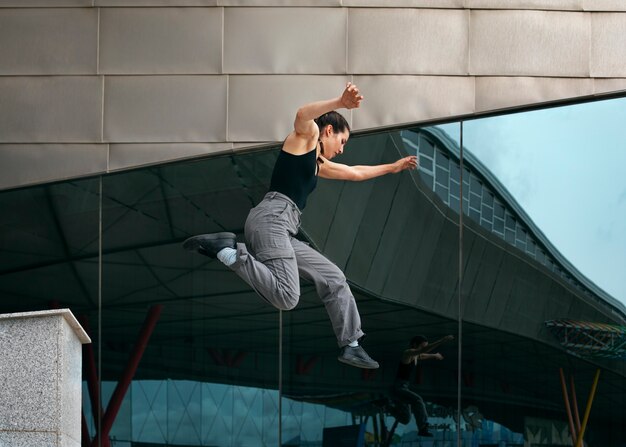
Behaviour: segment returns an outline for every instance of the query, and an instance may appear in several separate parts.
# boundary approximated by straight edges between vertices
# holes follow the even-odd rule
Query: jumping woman
[[[297,111],[293,130],[285,140],[274,167],[269,191],[261,202],[249,212],[244,229],[246,244],[236,242],[235,234],[226,232],[193,236],[183,243],[184,248],[219,260],[240,276],[266,301],[278,309],[291,310],[297,305],[300,295],[300,277],[313,283],[328,313],[340,348],[339,361],[359,368],[374,369],[380,365],[371,358],[359,344],[359,339],[365,334],[361,329],[361,321],[355,300],[341,270],[319,252],[295,238],[299,230],[301,213],[309,195],[315,188],[319,177],[326,179],[361,181],[417,167],[417,157],[409,156],[390,164],[371,166],[350,166],[330,161],[342,152],[350,136],[350,128],[344,117],[334,110],[358,108],[363,98],[355,84],[349,83],[339,98],[306,104]]]

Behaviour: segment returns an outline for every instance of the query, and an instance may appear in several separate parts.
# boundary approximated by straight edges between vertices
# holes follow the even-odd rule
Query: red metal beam
[[[565,407],[568,418],[570,433],[572,439],[572,443],[575,444],[577,439],[576,433],[574,426],[571,409],[568,396],[567,386],[562,368],[559,368],[560,378]]]
[[[575,389],[574,377],[571,374],[570,379],[570,388],[572,399],[572,403],[574,414],[574,420],[576,424],[576,429],[577,433],[581,433],[581,424],[578,407],[577,402],[577,397]]]
[[[94,421],[98,421],[101,417],[103,413],[101,405],[99,390],[99,383],[93,346],[93,343],[83,344],[84,367],[85,367],[86,378],[90,399],[93,417]],[[91,333],[89,323],[86,316],[80,316],[80,322],[87,334],[91,337]]]
[[[90,439],[88,427],[87,425],[85,416],[83,411],[81,411],[81,447],[89,447],[90,445]]]
[[[235,355],[232,359],[229,366],[230,366],[234,368],[238,368],[248,355],[248,352],[240,350]]]
[[[581,429],[576,443],[576,447],[581,447],[582,445],[585,432],[594,398],[598,383],[601,370],[597,368],[594,378],[588,399],[587,404],[583,418]]]
[[[296,360],[296,374],[301,375],[306,375],[310,373],[313,368],[320,359],[320,356],[312,356],[306,361],[302,355],[298,354]]]
[[[150,337],[159,318],[163,307],[162,305],[156,305],[151,307],[142,327],[137,341],[130,356],[126,367],[110,399],[103,417],[100,430],[92,442],[92,447],[97,447],[100,440],[102,447],[109,447],[109,442],[108,435],[118,413],[125,395],[135,374]]]
[[[233,368],[238,368],[247,356],[249,352],[240,350],[233,354],[233,351],[227,349],[223,349],[219,350],[215,348],[207,348],[207,352],[211,355],[215,364],[219,366],[227,366]]]

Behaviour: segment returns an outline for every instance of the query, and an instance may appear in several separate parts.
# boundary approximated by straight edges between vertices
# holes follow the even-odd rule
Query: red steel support
[[[577,397],[575,389],[574,377],[571,374],[570,379],[570,388],[572,399],[572,403],[574,414],[574,418],[576,426],[577,433],[581,433],[581,425],[578,407],[577,402]]]
[[[574,426],[571,409],[568,396],[567,386],[562,368],[559,368],[560,377],[562,390],[566,411],[568,418],[570,433],[572,440],[572,442],[575,446],[577,439],[576,433]]]
[[[313,368],[321,358],[318,356],[312,356],[306,361],[302,355],[298,354],[296,362],[296,374],[301,375],[306,375],[310,373]]]
[[[385,441],[382,445],[384,446],[382,447],[387,447],[391,446],[391,443],[393,439],[393,436],[399,422],[396,418],[390,430],[387,434],[387,437]]]
[[[89,447],[90,445],[90,439],[89,432],[84,412],[81,411],[81,447]]]
[[[100,432],[96,436],[91,445],[93,447],[98,447],[98,440],[102,441],[102,447],[107,447],[109,444],[108,436],[129,386],[135,374],[150,337],[159,318],[163,305],[155,305],[150,308],[148,315],[145,320],[137,341],[134,347],[126,367],[110,399],[105,413],[102,419]]]
[[[587,404],[584,415],[580,433],[576,443],[576,447],[581,447],[586,429],[591,409],[598,383],[601,369],[597,369],[594,378],[588,399]]]
[[[84,363],[87,383],[89,392],[93,417],[96,422],[103,414],[101,406],[99,391],[99,383],[97,375],[97,371],[94,352],[92,343],[83,345]],[[91,331],[89,325],[88,320],[84,315],[80,319],[80,323],[89,335]]]

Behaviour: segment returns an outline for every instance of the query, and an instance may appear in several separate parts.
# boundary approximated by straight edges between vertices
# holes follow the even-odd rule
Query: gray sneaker
[[[360,368],[367,369],[375,369],[379,368],[379,364],[368,355],[360,345],[355,347],[345,346],[343,347],[339,356],[338,355],[338,360],[343,363]]]
[[[224,248],[230,247],[231,248],[235,248],[236,244],[236,234],[229,232],[219,232],[221,233],[204,234],[191,237],[185,240],[182,245],[184,249],[191,251],[196,251],[199,253],[212,258],[216,258],[217,253]]]

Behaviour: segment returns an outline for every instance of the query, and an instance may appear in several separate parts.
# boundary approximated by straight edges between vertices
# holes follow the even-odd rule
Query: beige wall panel
[[[346,22],[347,10],[340,8],[226,8],[224,20],[224,72],[239,74],[263,74],[267,73],[300,74],[346,74]]]
[[[464,0],[343,0],[343,6],[352,7],[373,7],[396,8],[464,8]]]
[[[229,90],[229,132],[228,141],[250,142],[259,141],[282,141],[293,129],[294,118],[298,108],[308,102],[339,97],[351,77],[345,76],[304,76],[266,75],[250,76],[240,75],[230,77]],[[342,111],[350,123],[350,114]]]
[[[26,185],[105,172],[107,168],[107,158],[108,148],[106,144],[21,144],[17,145],[5,144],[0,144],[0,164],[2,168],[2,174],[0,178],[0,189],[21,185]]]
[[[163,144],[155,143],[153,144],[111,144],[110,148],[109,165],[109,170],[113,171],[122,169],[142,166],[208,155],[213,155],[225,152],[232,152],[232,143],[173,143]]]
[[[146,7],[155,6],[175,7],[190,6],[217,6],[217,0],[175,0],[177,1],[169,0],[95,0],[95,6],[100,6],[104,7],[113,6],[127,7],[138,6]]]
[[[626,11],[626,2],[623,0],[583,0],[583,9],[587,11]]]
[[[342,0],[217,0],[219,6],[240,7],[313,7],[342,6]]]
[[[370,9],[356,8],[349,11],[348,60],[348,72],[358,74],[428,74],[465,75],[468,71],[468,27],[469,11],[460,10],[412,9]]]
[[[478,77],[476,81],[476,112],[502,109],[517,106],[534,104],[589,95],[593,93],[593,79],[571,79],[524,77]]]
[[[102,78],[95,76],[88,77],[76,76],[63,77],[53,76],[51,77],[0,77],[0,142],[14,143],[21,142],[27,143],[44,142],[101,142],[102,107]]]
[[[221,72],[222,56],[222,10],[218,8],[103,8],[101,12],[100,33],[100,72],[106,74],[175,74],[179,73],[192,74],[212,74]]]
[[[89,7],[93,5],[93,0],[0,0],[0,8],[5,7],[47,7],[45,8],[54,7]]]
[[[360,108],[353,112],[354,129],[361,129],[426,120],[435,119],[471,113],[474,111],[474,79],[469,77],[398,76],[355,76],[354,81],[359,87],[365,98]]]
[[[626,14],[620,13],[591,13],[592,21],[591,50],[591,77],[626,77]]]
[[[498,9],[502,10],[507,9],[525,9],[548,10],[559,10],[564,11],[575,10],[579,11],[583,9],[583,0],[465,0],[465,7],[473,9]]]
[[[96,9],[77,8],[41,9],[25,8],[27,9],[0,9],[0,75],[59,74],[95,74],[97,66],[97,42],[98,14]]]
[[[476,75],[541,76],[587,77],[589,72],[590,16],[586,13],[543,11],[500,11],[472,10],[470,22],[470,74]]]
[[[594,79],[594,94],[609,93],[611,92],[626,91],[626,78],[616,78],[614,79]]]
[[[106,78],[105,87],[104,118],[104,139],[109,142],[135,142],[139,143],[154,142],[200,142],[225,141],[226,131],[226,91],[227,81],[225,76],[115,76]]]

